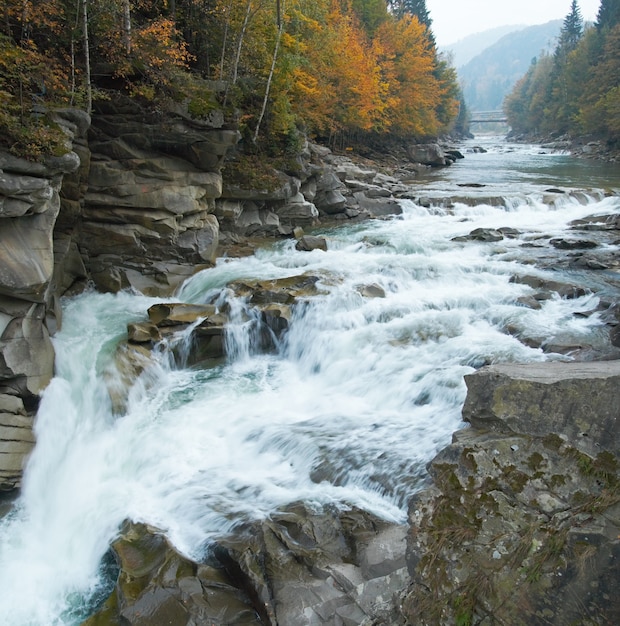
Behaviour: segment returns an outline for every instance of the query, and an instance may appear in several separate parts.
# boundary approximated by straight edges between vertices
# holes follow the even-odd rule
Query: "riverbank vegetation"
[[[558,43],[553,54],[545,54],[534,60],[525,76],[520,80],[505,101],[504,108],[514,133],[532,135],[569,134],[573,136],[590,135],[602,137],[617,143],[620,139],[620,22],[620,0],[602,0],[595,25],[584,27],[578,3],[573,0],[568,14],[565,18]]]
[[[0,138],[13,153],[32,157],[62,149],[62,138],[46,118],[46,112],[57,106],[79,106],[90,112],[97,102],[121,91],[152,111],[184,110],[194,118],[208,118],[216,108],[224,112],[226,123],[240,129],[248,145],[269,151],[294,150],[301,133],[334,142],[365,134],[418,137],[434,136],[452,129],[458,116],[460,93],[454,69],[438,56],[424,0],[117,0],[5,0],[0,40]]]

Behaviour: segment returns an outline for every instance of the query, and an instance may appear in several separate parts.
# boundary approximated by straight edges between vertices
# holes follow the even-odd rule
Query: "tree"
[[[391,0],[389,3],[394,13],[397,17],[401,18],[408,14],[409,15],[417,17],[420,22],[430,31],[431,30],[432,22],[430,15],[427,9],[425,0]]]
[[[434,47],[428,36],[427,28],[414,16],[406,15],[402,19],[385,22],[378,31],[377,38],[381,53],[380,59],[384,80],[387,85],[387,96],[390,106],[386,109],[384,126],[401,135],[428,136],[436,135],[442,129],[442,124],[438,117],[438,111],[445,93],[441,84],[436,75],[437,67]]]
[[[284,10],[281,5],[285,5],[285,0],[277,0],[276,5],[276,21],[278,29],[271,66],[266,85],[265,92],[261,109],[255,129],[253,137],[253,142],[256,143],[259,134],[262,121],[265,114],[269,98],[269,95],[278,57],[282,35],[284,31],[284,18],[283,14]]]
[[[564,20],[559,39],[558,45],[556,49],[556,56],[561,56],[566,57],[571,51],[575,49],[583,34],[583,21],[577,0],[572,0],[571,4],[571,8]]]
[[[620,23],[617,23],[606,35],[602,55],[599,62],[590,70],[590,79],[581,91],[579,120],[586,132],[605,134],[613,138],[620,138],[620,58],[618,54],[620,47]]]
[[[373,36],[378,26],[386,20],[388,16],[385,0],[352,0],[351,6],[369,36]]]
[[[597,20],[596,24],[598,29],[610,29],[620,22],[620,0],[601,0],[601,2],[597,16]]]

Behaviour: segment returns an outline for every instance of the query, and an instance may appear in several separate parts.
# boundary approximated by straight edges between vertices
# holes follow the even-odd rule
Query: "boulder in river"
[[[395,611],[393,597],[405,586],[405,528],[382,521],[370,514],[354,509],[340,511],[334,508],[314,509],[302,504],[292,504],[261,522],[254,522],[239,530],[234,536],[222,537],[208,547],[206,557],[200,562],[181,556],[156,529],[140,524],[125,524],[120,537],[112,546],[121,569],[115,589],[99,612],[86,621],[84,626],[120,623],[130,626],[189,626],[193,624],[231,625],[236,624],[315,626],[371,623],[374,618],[387,620]]]
[[[427,144],[411,144],[407,146],[407,152],[410,159],[414,162],[435,167],[448,165],[452,163],[452,160],[446,158],[446,156],[442,148],[438,144],[432,143]]]

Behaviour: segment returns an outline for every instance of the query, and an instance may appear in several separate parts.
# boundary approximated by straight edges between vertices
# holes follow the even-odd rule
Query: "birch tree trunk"
[[[88,19],[88,0],[82,0],[82,10],[83,38],[85,62],[85,76],[86,98],[86,112],[90,115],[92,111],[92,91],[91,80],[90,61],[89,42]]]
[[[265,114],[270,92],[270,89],[274,74],[278,56],[281,39],[284,28],[284,20],[281,11],[281,4],[283,10],[284,0],[277,0],[277,18],[278,32],[270,69],[261,110],[257,123],[253,137],[253,142],[256,143],[260,131],[260,127]]]
[[[123,5],[123,41],[125,46],[126,52],[129,55],[131,52],[131,11],[130,0],[124,0]]]
[[[239,36],[234,60],[232,77],[229,85],[227,85],[224,98],[223,107],[226,108],[230,86],[235,86],[238,78],[238,68],[245,35],[251,16],[252,0],[248,0],[246,12],[243,24]]]
[[[232,8],[233,0],[230,1],[227,7],[224,30],[223,37],[222,47],[220,61],[220,68],[219,77],[221,81],[224,76],[224,66],[226,51],[227,44],[228,34],[230,23],[230,16]]]

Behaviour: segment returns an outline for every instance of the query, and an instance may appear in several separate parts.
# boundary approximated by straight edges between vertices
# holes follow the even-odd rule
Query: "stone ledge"
[[[583,363],[562,363],[556,362],[492,365],[464,378],[469,391],[463,410],[463,418],[476,429],[537,436],[559,434],[580,450],[594,456],[603,450],[617,453],[620,448],[620,430],[617,425],[620,409],[620,360]]]

